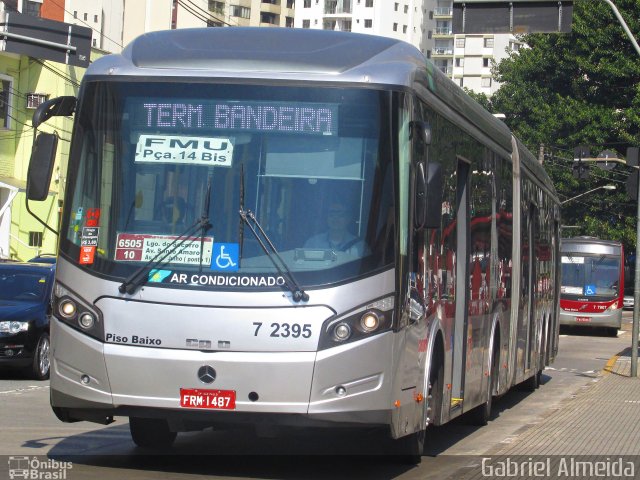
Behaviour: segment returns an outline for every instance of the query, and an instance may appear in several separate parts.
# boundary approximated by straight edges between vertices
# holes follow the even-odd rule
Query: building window
[[[304,20],[303,20],[302,24],[302,28],[306,28],[306,29],[310,28],[310,20],[308,19]]]
[[[398,29],[398,25],[397,23],[393,23],[393,31],[397,31]]]
[[[209,28],[210,27],[214,28],[223,27],[224,25],[221,21],[217,20],[209,19],[207,21],[207,25],[205,25]]]
[[[426,54],[426,58],[429,59],[431,58],[431,54],[432,54],[431,50],[427,50]]]
[[[10,128],[10,113],[11,99],[12,81],[10,77],[6,77],[2,76],[0,79],[1,90],[0,93],[0,128]]]
[[[489,67],[489,60],[491,59],[487,58],[483,58],[483,67]]]
[[[32,16],[37,17],[41,17],[41,9],[42,3],[40,2],[26,0],[23,5],[23,13]]]
[[[73,14],[73,18],[76,19],[77,19],[77,11],[74,11]]]
[[[364,27],[367,28],[372,28],[372,20],[370,19],[365,19],[364,22]]]
[[[98,23],[98,15],[94,15],[94,23]]]
[[[230,8],[230,16],[235,17],[246,18],[246,19],[250,18],[250,8],[238,6],[236,5],[231,5]]]
[[[407,14],[408,12],[408,5],[404,5],[404,13]]]
[[[295,18],[286,16],[285,19],[285,27],[289,28],[293,28],[294,26],[294,19]]]
[[[457,82],[460,87],[463,87],[464,86],[464,82],[462,77],[458,79],[458,82]]]
[[[303,7],[306,8],[310,8],[311,6],[311,0],[304,0],[304,2]]]
[[[464,48],[465,46],[465,37],[461,37],[463,38],[456,38],[455,44],[456,48]]]
[[[431,39],[433,34],[432,30],[429,30],[427,33],[428,40],[429,39]]]
[[[463,67],[464,65],[464,59],[463,57],[459,57],[455,59],[455,66],[458,67]]]
[[[287,0],[287,8],[291,9],[295,8],[295,0]]]
[[[366,0],[365,5],[365,7],[373,7],[373,0]]]
[[[208,9],[210,12],[222,14],[224,13],[224,2],[213,0],[209,0],[208,5]]]
[[[278,15],[268,12],[260,12],[260,22],[275,25],[279,24]],[[246,17],[244,18],[248,18],[250,17]]]
[[[35,109],[41,104],[46,101],[48,96],[46,94],[34,93],[28,93],[26,97],[26,109]]]
[[[481,87],[491,87],[492,83],[492,78],[490,77],[484,77],[482,78],[481,79]]]
[[[84,14],[83,16],[85,21],[89,20],[88,19],[88,13],[84,13]]]
[[[93,47],[97,47],[97,41],[94,37],[92,40],[92,45]]]
[[[484,38],[484,47],[487,48],[493,48],[494,44],[494,38],[492,37],[490,38]]]
[[[403,33],[407,33],[407,27],[405,24],[403,27]]]
[[[43,236],[43,232],[31,231],[29,233],[29,246],[32,247],[42,247]]]
[[[394,11],[398,11],[399,5],[399,3],[395,2],[394,5]]]

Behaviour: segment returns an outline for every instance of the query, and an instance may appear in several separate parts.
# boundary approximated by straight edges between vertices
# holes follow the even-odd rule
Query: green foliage
[[[507,124],[536,155],[541,144],[545,145],[545,165],[555,184],[561,200],[566,200],[601,185],[615,184],[617,191],[601,190],[567,203],[562,207],[562,224],[579,225],[581,229],[568,231],[572,235],[590,235],[623,241],[627,249],[635,249],[636,203],[626,196],[624,182],[631,169],[620,165],[610,172],[591,164],[590,178],[577,181],[572,175],[573,149],[579,145],[589,145],[593,156],[606,149],[616,150],[622,159],[628,146],[640,146],[640,57],[609,6],[601,0],[574,2],[573,28],[571,34],[528,34],[521,38],[530,48],[520,49],[494,67],[494,74],[501,87],[490,99],[473,96],[493,112],[505,113]],[[638,37],[640,30],[640,2],[636,0],[614,0],[630,30]]]

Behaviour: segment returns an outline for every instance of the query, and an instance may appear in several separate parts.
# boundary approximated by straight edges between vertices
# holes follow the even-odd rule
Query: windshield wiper
[[[309,301],[309,295],[300,287],[286,263],[282,258],[255,216],[254,213],[241,207],[239,211],[240,218],[250,229],[265,253],[275,267],[279,274],[284,280],[287,287],[291,293],[292,297],[295,302],[305,301]]]

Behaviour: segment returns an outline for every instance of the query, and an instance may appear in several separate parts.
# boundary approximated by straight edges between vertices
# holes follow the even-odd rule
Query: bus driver
[[[326,222],[328,227],[327,231],[310,237],[305,243],[305,248],[314,249],[312,248],[327,249],[345,252],[355,256],[362,256],[364,248],[364,244],[360,239],[349,232],[348,227],[350,223],[350,215],[344,204],[336,201],[331,203],[328,209]]]

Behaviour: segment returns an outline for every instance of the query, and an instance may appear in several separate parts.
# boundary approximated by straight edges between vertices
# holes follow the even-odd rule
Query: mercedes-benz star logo
[[[216,378],[216,372],[214,368],[208,365],[204,365],[198,369],[197,375],[200,381],[207,384],[210,384],[214,382]]]

